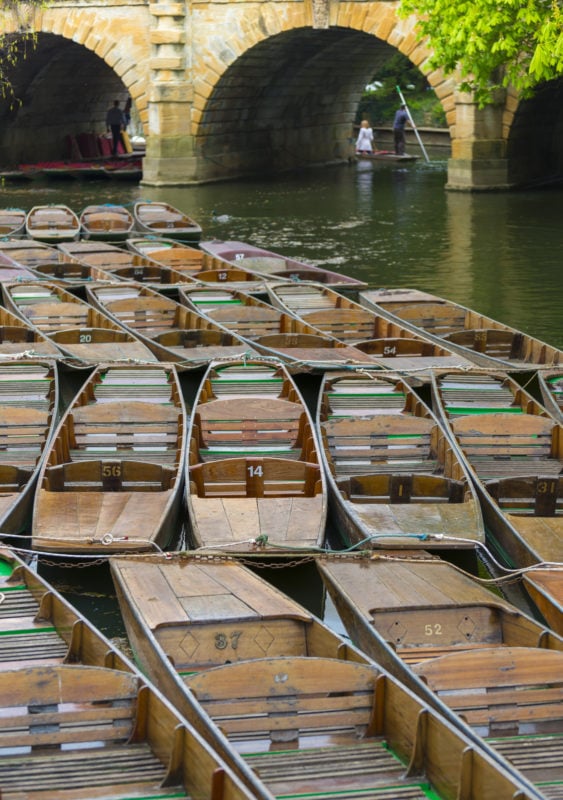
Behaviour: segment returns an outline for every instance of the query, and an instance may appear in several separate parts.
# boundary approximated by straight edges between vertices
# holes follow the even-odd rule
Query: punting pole
[[[410,123],[413,129],[421,149],[426,161],[429,162],[429,158],[423,144],[417,128],[415,124],[407,104],[399,86],[395,86],[400,97],[401,103],[404,105],[409,118]]]

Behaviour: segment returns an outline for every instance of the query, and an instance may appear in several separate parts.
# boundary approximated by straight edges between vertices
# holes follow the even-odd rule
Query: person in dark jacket
[[[116,156],[118,151],[118,144],[121,140],[121,131],[125,129],[125,117],[123,112],[120,108],[120,104],[118,100],[115,100],[112,107],[107,111],[106,118],[106,124],[107,132],[111,131],[112,137],[112,155]]]
[[[395,114],[393,125],[394,148],[397,155],[405,155],[405,136],[404,131],[406,123],[410,120],[404,104],[402,104]]]

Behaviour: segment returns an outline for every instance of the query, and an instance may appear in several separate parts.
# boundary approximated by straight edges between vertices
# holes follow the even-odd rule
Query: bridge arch
[[[417,38],[416,20],[396,17],[397,0],[187,0],[96,0],[96,4],[69,0],[52,0],[47,7],[34,13],[33,26],[38,33],[38,48],[17,68],[17,78],[24,90],[24,106],[13,111],[0,102],[0,163],[5,164],[8,151],[17,159],[26,143],[33,146],[34,157],[51,158],[47,144],[55,146],[69,129],[104,128],[105,111],[113,98],[131,94],[148,147],[142,175],[147,184],[166,185],[212,180],[250,172],[290,169],[302,165],[336,161],[349,156],[352,125],[361,91],[383,61],[397,49],[422,71],[445,110],[452,146],[447,185],[465,190],[502,188],[523,177],[522,160],[538,123],[538,108],[556,129],[553,137],[544,131],[527,173],[543,174],[555,163],[561,167],[562,116],[546,98],[560,99],[561,81],[547,87],[544,100],[522,103],[514,92],[503,93],[495,104],[483,110],[457,91],[455,79],[428,67],[430,52]],[[0,10],[2,30],[17,33],[17,25],[7,12]]]

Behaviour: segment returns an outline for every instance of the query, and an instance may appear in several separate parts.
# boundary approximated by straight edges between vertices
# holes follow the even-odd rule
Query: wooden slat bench
[[[66,794],[74,800],[91,797],[92,787],[106,787],[112,798],[186,798],[185,794],[167,783],[168,765],[156,756],[143,736],[136,736],[136,718],[143,703],[143,693],[137,677],[128,673],[94,667],[71,666],[26,669],[4,674],[2,705],[5,709],[0,730],[0,749],[25,748],[25,752],[3,752],[0,762],[0,782],[3,798],[38,795],[44,798],[50,786],[54,798],[63,786]]]
[[[487,480],[501,477],[539,475],[546,476],[559,474],[563,466],[563,461],[558,455],[561,445],[561,427],[549,418],[533,415],[515,415],[507,413],[494,413],[485,415],[465,416],[453,420],[452,425],[453,432],[466,457],[482,480]]]
[[[431,434],[435,424],[431,419],[393,415],[380,415],[372,418],[336,419],[323,423],[321,427],[325,447],[330,454],[336,476],[384,472],[419,472],[432,473],[437,465],[437,459],[431,448]]]

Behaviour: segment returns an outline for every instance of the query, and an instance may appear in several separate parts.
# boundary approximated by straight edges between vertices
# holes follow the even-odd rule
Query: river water
[[[562,304],[563,187],[504,193],[455,193],[446,191],[447,161],[433,158],[428,164],[421,160],[408,166],[360,162],[267,179],[252,179],[179,188],[156,188],[114,180],[44,182],[41,178],[25,184],[1,185],[2,206],[30,207],[37,204],[63,202],[78,211],[90,203],[117,203],[129,205],[140,199],[163,200],[184,210],[201,224],[205,238],[238,239],[362,278],[373,287],[414,287],[435,293],[473,308],[557,346],[563,347]],[[120,628],[108,570],[91,568],[54,576],[57,585],[108,634]],[[292,579],[293,595],[317,611],[318,591],[299,597],[300,579]],[[303,580],[307,584],[314,580],[309,572]]]

